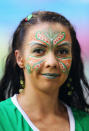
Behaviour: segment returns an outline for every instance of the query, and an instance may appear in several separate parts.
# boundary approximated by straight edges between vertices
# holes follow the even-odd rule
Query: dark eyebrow
[[[66,41],[60,44],[57,44],[56,47],[61,47],[65,45],[66,46],[71,47],[71,43]]]
[[[47,46],[41,43],[36,42],[32,42],[28,44],[31,46],[38,45],[39,45],[43,47],[47,47]]]

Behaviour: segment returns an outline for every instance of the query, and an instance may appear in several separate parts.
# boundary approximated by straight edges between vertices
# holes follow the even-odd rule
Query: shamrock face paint
[[[53,31],[55,30],[49,29],[46,31],[39,31],[39,30],[33,33],[32,34],[30,38],[29,46],[31,47],[31,52],[28,57],[27,59],[27,63],[26,68],[30,74],[33,70],[38,70],[44,65],[47,60],[47,59],[49,52],[53,52],[55,56],[56,61],[59,65],[59,70],[60,68],[61,72],[69,74],[68,73],[70,69],[71,65],[71,63],[72,59],[70,53],[71,55],[71,43],[68,41],[66,41],[66,34],[65,32],[61,32],[55,31],[57,32]]]

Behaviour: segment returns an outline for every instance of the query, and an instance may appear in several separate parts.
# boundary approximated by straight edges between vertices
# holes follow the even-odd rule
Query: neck
[[[33,88],[29,88],[29,91],[26,87],[22,93],[18,95],[18,101],[19,103],[23,108],[24,109],[28,112],[30,111],[31,112],[39,112],[37,113],[41,115],[42,114],[46,115],[49,114],[55,114],[60,111],[60,112],[64,109],[61,103],[60,101],[59,103],[58,96],[58,92],[60,91],[56,90],[56,91],[52,93],[51,91],[51,93],[45,92],[40,91]]]

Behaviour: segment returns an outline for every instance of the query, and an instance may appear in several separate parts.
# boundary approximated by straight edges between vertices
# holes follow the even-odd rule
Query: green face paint
[[[31,74],[31,68],[29,64],[26,64],[26,68],[29,74],[30,72]]]
[[[50,29],[49,28],[48,32],[39,32],[41,31],[36,32],[36,36],[35,34],[36,40],[40,40],[41,41],[47,45],[49,47],[51,43],[51,50],[53,48],[53,44],[55,46],[59,43],[65,39],[65,32],[54,32]]]
[[[60,68],[62,72],[68,74],[71,67],[72,58],[71,57],[68,57],[64,58],[59,58],[57,59],[59,63]]]
[[[39,54],[41,53],[36,53],[40,55],[38,56],[39,55],[34,55],[34,53],[30,54],[30,56],[28,58],[26,68],[30,74],[32,71],[33,70],[38,70],[42,67],[44,63],[47,59],[47,56],[51,48],[52,51],[53,51],[52,49],[57,48],[57,46],[67,45],[71,46],[72,45],[68,42],[64,41],[66,36],[65,33],[66,32],[55,32],[51,29],[47,30],[49,31],[37,31],[37,32],[33,34],[32,38],[32,42],[30,44],[31,47],[35,45],[41,45],[41,48],[39,48],[40,50],[45,48],[46,51],[48,48],[48,51],[45,56],[44,54],[42,55]],[[67,57],[67,55],[64,56],[66,57],[56,56],[56,60],[59,64],[59,68],[60,68],[62,72],[68,74],[69,70],[70,70],[72,58],[71,57]],[[37,51],[37,46],[36,49]]]

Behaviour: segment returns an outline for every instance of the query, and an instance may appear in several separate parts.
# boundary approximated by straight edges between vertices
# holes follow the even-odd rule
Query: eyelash
[[[62,49],[60,49],[56,50],[55,54],[58,55],[68,55],[69,54],[69,50],[64,48]],[[38,55],[43,55],[46,51],[46,50],[41,48],[37,48],[33,50],[33,53],[36,53]]]
[[[37,48],[33,50],[33,53],[42,54],[46,51],[45,50],[40,48]]]
[[[69,54],[69,50],[67,49],[60,49],[56,51],[56,54],[59,55],[65,55]],[[58,53],[59,52],[61,53]]]

